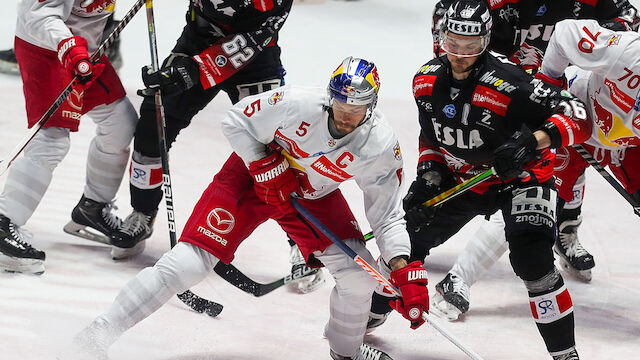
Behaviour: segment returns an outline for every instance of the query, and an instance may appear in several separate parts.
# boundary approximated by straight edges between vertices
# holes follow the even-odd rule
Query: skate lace
[[[105,222],[107,226],[113,229],[117,229],[121,228],[122,224],[122,220],[115,215],[111,210],[118,210],[117,206],[115,206],[113,201],[105,204],[101,211],[102,217]]]
[[[449,289],[445,286],[443,288],[445,293],[450,292],[446,290],[450,290],[457,294],[458,294],[466,300],[468,301],[469,297],[469,292],[470,290],[466,283],[459,277],[455,275],[451,275],[449,278],[449,282],[451,285]]]
[[[140,212],[135,211],[125,219],[124,224],[121,231],[131,236],[135,236],[145,230],[149,221],[150,216],[144,214]]]
[[[560,237],[560,241],[562,245],[566,252],[566,255],[570,257],[580,257],[590,255],[583,247],[579,241],[577,237],[577,232],[572,232],[566,233],[560,232],[559,237]]]
[[[26,249],[33,248],[28,242],[33,238],[33,234],[29,231],[12,223],[9,223],[9,231],[13,240],[22,246]]]
[[[383,353],[379,350],[375,349],[365,344],[364,344],[360,346],[358,354],[352,359],[354,360],[379,360],[382,354]]]

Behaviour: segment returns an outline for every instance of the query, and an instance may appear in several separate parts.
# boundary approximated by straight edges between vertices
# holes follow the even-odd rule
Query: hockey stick
[[[373,267],[364,260],[358,254],[339,238],[328,228],[322,223],[294,197],[291,197],[292,204],[296,210],[350,257],[361,267],[381,284],[393,295],[397,297],[401,297],[401,295],[389,281],[385,278]],[[482,360],[484,359],[450,333],[444,328],[428,313],[423,313],[422,318],[472,359],[477,360]]]
[[[282,278],[267,284],[257,282],[251,279],[243,273],[232,264],[228,265],[218,261],[218,264],[214,267],[214,271],[226,281],[243,291],[258,297],[265,295],[282,286],[291,283],[291,282],[313,274],[318,269],[312,269],[306,266],[302,268],[303,270],[299,272],[289,274]]]
[[[43,126],[50,119],[76,87],[79,83],[79,78],[76,74],[68,85],[63,90],[34,126],[29,129],[28,134],[7,154],[0,161],[0,175],[4,174],[9,167]],[[117,26],[101,44],[99,48],[93,53],[90,59],[92,63],[96,63],[105,52],[113,43],[125,27],[144,4],[146,0],[137,0],[131,9],[125,15]]]
[[[626,200],[633,208],[635,213],[640,216],[640,202],[627,192],[625,188],[586,150],[583,146],[578,144],[572,147],[582,156],[582,158],[586,161]]]
[[[163,188],[167,212],[168,224],[171,247],[173,247],[177,244],[176,235],[175,216],[174,214],[172,192],[167,149],[165,129],[166,124],[164,110],[162,103],[161,92],[158,88],[154,95],[156,114],[156,124],[163,171]],[[183,293],[177,295],[178,298],[196,312],[203,313],[213,317],[217,316],[223,309],[222,305],[200,297],[188,290]],[[156,35],[152,0],[146,0],[146,10],[151,57],[153,70],[158,72],[159,68],[157,49]]]

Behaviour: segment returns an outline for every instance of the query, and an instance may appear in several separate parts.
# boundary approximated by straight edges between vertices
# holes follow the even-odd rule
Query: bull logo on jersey
[[[282,100],[283,96],[284,96],[284,92],[280,91],[272,94],[268,99],[268,103],[271,105],[275,105]]]
[[[626,147],[631,145],[635,146],[640,145],[640,139],[635,136],[632,131],[625,126],[621,118],[605,109],[595,98],[592,98],[595,116],[596,117],[595,122],[598,128],[598,140],[606,146],[616,147],[621,146]]]
[[[220,208],[214,208],[208,215],[206,220],[208,227],[218,233],[223,234],[227,234],[232,231],[235,225],[235,219],[233,215],[228,211],[224,209]]]
[[[115,0],[85,0],[79,3],[79,7],[74,7],[73,11],[80,13],[88,14],[97,13],[101,13],[105,11],[109,12],[113,12],[115,7]]]
[[[400,147],[399,142],[396,142],[396,144],[393,148],[394,154],[394,158],[399,161],[402,160],[402,156]]]
[[[618,45],[622,35],[615,34],[613,35],[612,35],[610,39],[609,39],[607,43],[607,47],[614,45]]]

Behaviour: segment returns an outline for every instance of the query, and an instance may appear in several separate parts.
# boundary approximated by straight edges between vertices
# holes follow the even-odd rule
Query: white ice
[[[53,359],[72,335],[109,306],[119,289],[143,267],[150,266],[169,248],[166,214],[162,206],[144,254],[130,261],[112,262],[108,248],[67,235],[61,230],[82,193],[87,147],[95,126],[85,118],[79,133],[73,134],[71,152],[56,171],[50,189],[26,227],[34,233],[33,245],[47,252],[46,272],[41,276],[0,273],[0,359]],[[287,71],[287,83],[324,86],[330,74],[344,56],[353,55],[370,59],[378,65],[382,84],[379,103],[400,137],[405,163],[406,187],[415,175],[418,127],[416,107],[412,100],[411,79],[418,67],[431,58],[430,32],[433,0],[363,0],[350,2],[327,0],[321,3],[296,4],[281,34],[282,58]],[[197,360],[282,359],[328,359],[328,343],[321,335],[328,316],[328,301],[332,280],[314,293],[302,295],[279,289],[259,299],[247,295],[213,274],[191,290],[226,307],[217,319],[191,312],[176,298],[125,334],[110,350],[111,359]],[[583,360],[638,359],[640,351],[640,268],[637,230],[640,220],[630,207],[598,174],[590,169],[580,236],[585,247],[593,253],[597,264],[590,284],[580,283],[565,275],[575,306],[577,345]],[[487,360],[536,360],[549,358],[531,317],[525,287],[512,271],[506,256],[472,288],[471,309],[464,320],[443,325]],[[200,194],[231,151],[219,128],[220,120],[230,103],[222,92],[180,135],[170,155],[177,224],[181,230]],[[394,313],[386,324],[364,339],[400,360],[429,359],[433,360],[466,359],[465,355],[427,324],[414,332],[402,317]],[[239,249],[234,264],[258,281],[268,282],[289,272],[288,249],[284,234],[273,222],[262,225]],[[26,133],[25,111],[20,78],[0,74],[0,155],[10,150]],[[125,64],[120,74],[136,106],[141,102],[134,91],[141,86],[139,68],[150,62],[144,12],[136,16],[121,36]],[[187,0],[155,1],[160,58],[165,58],[182,29]],[[432,253],[428,260],[432,288],[442,278],[477,225],[477,220]],[[15,12],[13,1],[5,1],[0,18],[0,48],[12,47]],[[364,230],[369,227],[363,214],[362,198],[355,184],[349,182],[342,187]],[[126,216],[130,211],[127,181],[118,194],[119,215]],[[121,18],[134,1],[120,0],[116,14]],[[374,241],[367,245],[377,255]]]

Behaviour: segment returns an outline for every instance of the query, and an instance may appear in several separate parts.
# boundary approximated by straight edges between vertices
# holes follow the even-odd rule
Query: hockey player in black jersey
[[[148,68],[143,69],[143,81],[148,88],[162,88],[163,102],[166,119],[166,134],[168,147],[174,142],[180,130],[188,126],[192,118],[210,102],[222,89],[234,104],[245,96],[269,90],[283,84],[284,70],[280,60],[280,49],[277,43],[279,30],[290,12],[292,0],[276,1],[272,0],[258,1],[231,0],[218,2],[191,0],[186,15],[186,24],[171,53],[165,60],[160,70],[154,73]],[[112,237],[114,258],[129,256],[142,250],[144,239],[150,237],[158,206],[162,198],[162,170],[156,123],[155,105],[152,93],[147,93],[140,108],[140,119],[136,128],[130,175],[130,188],[133,211],[125,220],[121,231]]]
[[[492,50],[504,55],[531,74],[537,73],[549,40],[557,22],[564,19],[596,19],[605,27],[618,31],[622,31],[631,28],[637,28],[640,22],[636,9],[626,0],[556,0],[552,1],[542,0],[531,1],[515,0],[482,0],[490,9],[493,21],[492,36],[488,49]],[[505,223],[499,213],[483,224],[472,236],[469,242],[443,280],[436,285],[436,291],[432,297],[432,308],[436,314],[450,320],[455,320],[469,309],[470,287],[506,250],[506,244],[502,230]],[[554,246],[562,269],[566,270],[580,280],[590,282],[592,269],[595,265],[594,257],[583,247],[578,238],[578,228],[582,220],[581,209],[585,184],[584,173],[577,179],[556,179],[565,186],[573,187],[573,192],[562,192],[559,200],[561,204],[557,216],[559,235]],[[434,52],[438,47],[439,25],[447,8],[454,0],[440,0],[433,9],[433,22]],[[564,158],[558,157],[557,167],[566,166]]]
[[[552,179],[554,155],[549,149],[587,140],[591,129],[583,103],[561,89],[528,76],[517,66],[486,51],[491,34],[491,18],[486,4],[470,0],[459,0],[450,7],[445,15],[440,34],[441,50],[447,54],[426,63],[414,77],[413,90],[418,108],[421,131],[419,139],[420,153],[417,176],[404,200],[408,228],[412,244],[412,259],[422,259],[429,254],[430,249],[443,243],[477,215],[488,215],[500,210],[506,221],[505,230],[510,249],[510,260],[516,274],[523,280],[528,291],[532,314],[547,347],[554,360],[579,359],[575,348],[573,310],[571,299],[560,274],[554,265],[552,246],[557,235],[556,216],[557,194]],[[493,167],[498,176],[475,187],[441,206],[423,207],[424,202],[463,181]],[[384,304],[379,295],[373,298],[381,310]]]

